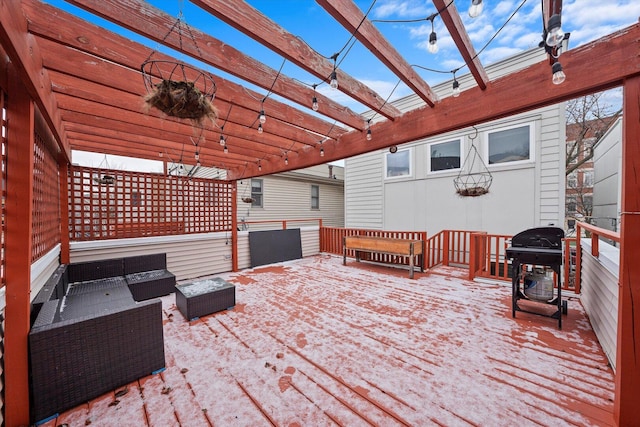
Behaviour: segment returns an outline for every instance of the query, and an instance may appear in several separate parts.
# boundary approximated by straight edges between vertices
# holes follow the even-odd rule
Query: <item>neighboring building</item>
[[[562,103],[487,123],[480,123],[470,128],[404,144],[393,154],[388,150],[380,150],[347,159],[345,163],[345,198],[346,226],[379,229],[427,231],[430,236],[444,229],[478,230],[501,234],[514,234],[525,229],[538,226],[563,226],[565,206],[565,111]],[[463,197],[456,193],[454,178],[466,175],[472,166],[475,173],[484,167],[491,174],[492,184],[488,194],[476,197]],[[492,80],[517,68],[524,68],[547,58],[542,49],[535,49],[487,67],[487,72]],[[424,106],[424,102],[416,96],[409,96],[393,103],[403,112]],[[448,81],[432,88],[440,96],[451,96],[452,81]],[[463,89],[475,84],[470,75],[456,78]],[[472,142],[477,150],[478,157],[472,148]]]
[[[566,175],[566,216],[571,230],[574,218],[587,220],[592,222],[600,216],[593,212],[594,208],[594,164],[593,153],[596,145],[614,121],[616,117],[590,120],[585,122],[568,124],[566,132],[567,138],[566,144],[568,161],[566,170],[575,169]]]
[[[594,154],[593,161],[594,173],[593,202],[592,223],[599,227],[619,232],[620,226],[621,202],[621,179],[622,157],[621,149],[622,145],[622,128],[623,118],[619,116],[594,146]]]
[[[314,219],[321,218],[323,225],[331,227],[344,227],[344,167],[324,164],[298,170],[238,181],[237,193],[238,207],[238,221],[240,229],[248,229],[253,230],[261,227],[250,222],[270,220],[278,221],[290,219]],[[310,224],[298,223],[303,226]]]

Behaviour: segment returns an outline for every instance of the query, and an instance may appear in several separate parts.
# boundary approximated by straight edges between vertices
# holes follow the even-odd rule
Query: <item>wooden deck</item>
[[[236,284],[236,308],[187,322],[176,308],[174,294],[163,297],[167,369],[65,413],[44,425],[95,426],[209,426],[440,425],[447,426],[612,425],[614,379],[612,372],[578,300],[571,299],[561,332],[554,319],[520,313],[511,318],[510,285],[469,282],[463,278],[466,271],[448,268],[417,274],[414,280],[407,279],[405,270],[352,262],[343,267],[339,256],[322,255],[222,277]]]

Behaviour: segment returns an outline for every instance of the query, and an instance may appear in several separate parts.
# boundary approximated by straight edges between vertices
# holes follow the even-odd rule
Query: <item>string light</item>
[[[560,45],[564,39],[565,35],[561,27],[561,16],[558,14],[553,14],[549,19],[547,25],[547,33],[545,38],[545,42],[548,46],[553,47]]]
[[[483,9],[483,1],[481,0],[472,0],[471,3],[468,13],[471,18],[475,18],[481,14]]]
[[[552,80],[553,84],[557,85],[561,84],[565,81],[566,77],[561,64],[560,63],[560,62],[555,62],[552,66]]]
[[[225,142],[224,149],[224,153],[227,154],[228,152],[228,147]]]
[[[289,156],[285,155],[285,160],[284,158],[285,165],[288,165],[288,157]]]
[[[434,29],[434,19],[436,15],[432,15],[428,18],[431,22],[432,30],[429,37],[428,50],[430,53],[435,54],[439,51],[439,47],[437,43],[437,36]]]
[[[259,159],[258,162],[258,171],[262,171],[261,161]]]
[[[338,52],[331,57],[334,61],[333,71],[332,72],[330,76],[330,84],[331,88],[336,89],[339,87],[338,83],[336,69],[336,61],[338,56]]]
[[[220,135],[220,140],[219,142],[221,146],[224,146],[226,144],[226,140],[223,134]]]
[[[368,141],[372,140],[372,133],[370,127],[370,120],[371,119],[367,120],[367,125],[366,140]]]
[[[264,110],[262,109],[259,114],[259,120],[261,124],[264,124],[266,121],[266,116]]]
[[[453,97],[457,97],[460,95],[461,91],[459,83],[457,80],[455,75],[456,71],[453,71],[453,75],[452,92]]]
[[[199,152],[197,151],[195,151],[195,160],[198,161],[199,161]]]
[[[320,157],[324,157],[324,150],[322,146],[320,148]]]
[[[263,132],[263,128],[261,122],[258,126],[257,130],[259,134],[262,134]]]
[[[338,85],[337,74],[335,70],[333,72],[332,70],[330,84],[331,88],[336,89],[338,88]]]
[[[315,94],[315,92],[317,85],[315,84],[313,85],[314,93],[312,100],[312,107],[313,111],[318,111],[319,106],[317,98]]]

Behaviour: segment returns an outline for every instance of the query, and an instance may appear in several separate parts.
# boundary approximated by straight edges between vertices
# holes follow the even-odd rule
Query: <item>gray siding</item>
[[[336,178],[329,178],[329,170],[326,164],[315,167],[295,172],[264,176],[256,179],[263,179],[263,207],[255,207],[248,203],[242,202],[242,198],[251,196],[250,180],[238,181],[238,221],[257,221],[270,220],[279,221],[289,219],[321,218],[325,226],[340,227],[344,226],[344,182],[341,178],[343,174],[341,167],[334,167],[332,171]],[[317,185],[319,189],[319,209],[311,209],[311,185]],[[266,226],[249,225],[249,229],[273,228],[274,223]],[[291,223],[288,227],[298,227],[317,223]]]
[[[176,236],[168,236],[124,239],[104,241],[78,242],[72,242],[70,250],[70,262],[80,262],[155,253],[167,253],[167,267],[180,281],[232,271],[232,246],[231,233],[207,233]],[[301,227],[301,240],[303,257],[312,256],[319,253],[319,227]],[[248,236],[249,231],[239,231],[238,236],[238,268],[242,270],[250,267],[250,256]],[[43,270],[44,281],[52,273],[52,268],[47,275]],[[56,261],[53,270],[58,265]]]
[[[411,177],[386,179],[384,170],[386,149],[345,159],[345,207],[347,227],[426,231],[432,235],[444,229],[484,230],[490,233],[513,234],[531,227],[564,224],[564,157],[565,123],[564,104],[558,104],[492,122],[477,125],[478,136],[473,141],[483,161],[487,163],[487,134],[498,128],[528,124],[533,127],[534,148],[533,161],[515,165],[499,164],[489,166],[493,181],[489,194],[479,197],[462,197],[456,194],[453,181],[459,174],[458,170],[432,173],[428,172],[429,143],[461,139],[463,156],[467,155],[475,130],[470,128],[404,144],[399,149],[411,148],[412,173]],[[537,49],[519,55],[487,68],[490,77],[495,78],[544,59],[545,55]],[[409,111],[425,104],[417,96],[409,96],[393,103],[402,111]],[[452,82],[448,81],[433,88],[439,96],[449,96]],[[457,79],[463,84],[472,85],[470,75]],[[473,169],[478,170],[478,159]]]
[[[619,232],[619,221],[621,209],[621,188],[620,181],[621,163],[622,119],[620,117],[594,147],[594,177],[593,200],[593,223],[599,227]]]
[[[619,250],[602,241],[599,244],[600,257],[596,258],[591,255],[591,244],[590,239],[582,239],[582,263],[581,302],[584,307],[594,331],[611,365],[615,371],[617,340],[618,298]]]
[[[231,271],[232,265],[231,256],[232,252],[231,233],[207,233],[176,236],[169,236],[123,239],[104,241],[72,242],[70,246],[70,262],[80,262],[155,253],[167,253],[167,268],[175,274],[178,280],[182,280]]]
[[[379,152],[373,152],[347,159],[345,163],[345,227],[358,227],[370,229],[383,229],[382,213],[383,207],[383,170],[384,160]]]

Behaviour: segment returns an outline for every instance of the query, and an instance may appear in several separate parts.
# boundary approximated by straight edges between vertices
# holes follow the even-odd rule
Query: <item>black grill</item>
[[[541,315],[557,319],[559,328],[562,328],[562,314],[567,312],[566,301],[562,302],[561,291],[562,242],[564,237],[564,231],[556,227],[539,227],[522,231],[511,238],[511,246],[506,249],[506,257],[512,260],[512,316],[515,317],[515,312],[519,311]],[[532,300],[523,293],[521,286],[524,277],[523,266],[539,267],[550,267],[555,273],[556,291],[553,297],[546,301],[534,300],[539,303],[557,305],[557,311],[550,315],[540,311],[530,310],[531,304],[527,304],[527,308],[520,307],[518,300]]]

